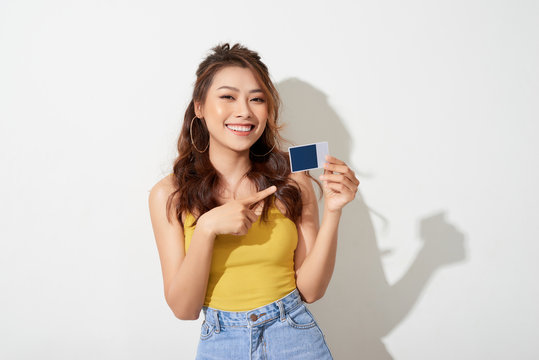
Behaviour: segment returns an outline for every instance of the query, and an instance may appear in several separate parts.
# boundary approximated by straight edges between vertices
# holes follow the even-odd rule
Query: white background
[[[538,184],[539,6],[536,1],[386,1],[362,2],[264,1],[211,1],[182,3],[178,1],[4,1],[0,2],[0,359],[194,359],[202,319],[184,322],[175,318],[165,303],[158,255],[150,223],[147,201],[149,188],[170,171],[183,114],[190,99],[196,66],[218,42],[239,42],[260,53],[283,97],[282,121],[289,124],[285,134],[296,144],[328,141],[330,152],[355,169],[361,182],[358,198],[345,207],[340,227],[337,266],[325,297],[310,306],[336,359],[538,359],[539,283],[538,276],[539,205]]]

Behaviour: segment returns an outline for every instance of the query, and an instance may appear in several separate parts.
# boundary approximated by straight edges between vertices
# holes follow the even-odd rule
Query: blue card
[[[328,142],[320,142],[316,143],[289,147],[289,153],[291,169],[292,173],[320,168],[323,168],[324,163],[326,162],[325,157],[329,155]]]

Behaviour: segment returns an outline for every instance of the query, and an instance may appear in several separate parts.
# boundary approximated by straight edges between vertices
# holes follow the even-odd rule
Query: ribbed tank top
[[[215,239],[207,290],[205,297],[204,305],[209,307],[226,311],[247,311],[263,306],[283,297],[296,288],[294,265],[294,253],[297,246],[298,235],[295,223],[282,214],[275,204],[273,195],[272,200],[268,213],[268,222],[263,222],[260,217],[254,222],[246,235],[218,235]],[[187,253],[195,227],[191,226],[195,220],[191,213],[187,213],[184,223],[185,249]]]

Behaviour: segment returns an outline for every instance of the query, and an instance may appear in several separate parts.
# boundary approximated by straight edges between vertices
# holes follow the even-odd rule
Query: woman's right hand
[[[271,186],[246,198],[233,200],[212,209],[201,216],[197,223],[197,227],[201,227],[208,232],[215,236],[223,234],[242,235],[246,235],[253,223],[257,220],[261,213],[263,205],[260,201],[272,194],[277,190],[276,186]]]

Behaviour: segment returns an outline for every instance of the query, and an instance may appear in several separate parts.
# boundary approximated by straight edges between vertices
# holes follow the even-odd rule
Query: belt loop
[[[212,310],[214,314],[215,328],[215,332],[218,333],[220,332],[220,325],[219,321],[218,310]]]
[[[284,307],[282,302],[280,299],[277,303],[278,306],[280,311],[280,321],[283,322],[286,320]]]

